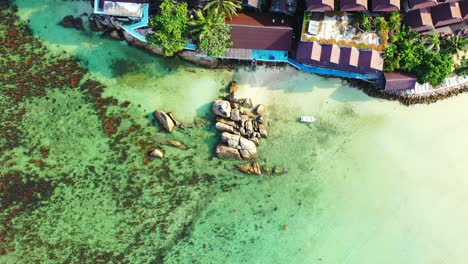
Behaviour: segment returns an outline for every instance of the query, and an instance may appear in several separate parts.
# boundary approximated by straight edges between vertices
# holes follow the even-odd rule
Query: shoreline
[[[397,101],[406,106],[418,104],[430,104],[459,94],[468,92],[468,84],[463,84],[445,89],[444,88],[421,94],[407,94],[402,91],[391,91],[387,92],[378,87],[377,81],[372,83],[357,79],[352,79],[325,75],[315,74],[315,75],[326,78],[331,78],[344,80],[352,86],[362,91],[367,95],[371,97],[393,101]],[[231,60],[197,56],[196,51],[184,50],[177,54],[178,57],[195,65],[210,69],[218,69],[237,70],[241,68],[246,68],[252,70],[252,61],[246,60]],[[88,20],[101,25],[98,27],[91,26],[91,29],[98,29],[98,32],[102,32],[112,39],[118,40],[118,38],[112,38],[112,32],[117,30],[123,38],[119,40],[125,40],[130,46],[139,48],[148,52],[152,55],[161,56],[162,50],[158,47],[152,46],[137,39],[130,35],[120,28],[116,28],[114,23],[104,23],[100,20],[93,20],[96,18],[101,18],[101,16],[90,16]],[[280,68],[290,67],[300,71],[300,70],[290,65],[286,62],[269,62],[257,61],[255,68],[258,66],[262,66],[266,68]],[[102,29],[102,26],[106,26],[108,29]]]

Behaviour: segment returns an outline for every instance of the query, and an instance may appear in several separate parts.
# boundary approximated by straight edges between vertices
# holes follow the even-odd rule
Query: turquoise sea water
[[[51,148],[46,162],[58,166],[45,172],[37,171],[38,176],[58,181],[64,174],[76,184],[58,184],[48,202],[16,219],[15,250],[0,258],[0,262],[11,263],[62,259],[52,254],[81,254],[85,262],[90,262],[100,254],[124,255],[128,262],[182,263],[465,263],[468,252],[467,160],[468,96],[464,95],[434,104],[409,107],[368,97],[337,79],[328,79],[299,72],[290,68],[268,69],[260,68],[255,72],[202,69],[183,62],[154,57],[120,42],[101,39],[99,34],[60,28],[57,24],[65,15],[92,12],[88,2],[51,0],[35,1],[18,0],[19,14],[53,53],[61,54],[65,51],[79,58],[91,75],[106,85],[104,95],[132,102],[125,111],[142,127],[137,134],[149,133],[151,138],[174,138],[188,145],[188,151],[165,147],[167,159],[152,162],[152,166],[132,174],[142,167],[141,152],[137,147],[129,148],[127,162],[119,162],[99,125],[99,121],[91,106],[85,102],[83,92],[76,90],[50,90],[46,97],[23,103],[27,109],[22,125],[27,141]],[[265,103],[269,108],[269,138],[263,141],[259,150],[259,162],[284,166],[288,172],[280,176],[257,177],[239,174],[230,170],[233,163],[210,159],[217,135],[209,126],[167,135],[148,123],[148,114],[157,109],[171,111],[184,122],[191,122],[197,116],[210,118],[210,104],[231,79],[240,83],[239,97],[252,97],[255,103]],[[316,115],[320,120],[310,125],[298,123],[295,119],[302,115]],[[16,152],[17,168],[26,167],[25,149],[17,148]],[[132,181],[141,182],[139,197],[134,195]],[[133,205],[123,206],[129,200]],[[132,193],[129,199],[124,192]],[[34,243],[28,242],[34,236]]]

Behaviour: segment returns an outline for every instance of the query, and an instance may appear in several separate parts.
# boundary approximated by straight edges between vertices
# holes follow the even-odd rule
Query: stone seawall
[[[427,104],[434,103],[443,99],[449,98],[455,96],[459,94],[468,92],[468,84],[466,83],[451,87],[438,89],[431,92],[426,93],[422,94],[409,94],[401,92],[386,92],[380,89],[376,85],[369,83],[361,81],[355,80],[348,80],[348,82],[354,87],[362,91],[368,95],[372,97],[384,99],[394,101],[398,101],[402,104],[407,106],[411,105],[420,104]]]
[[[119,24],[116,20],[111,17],[92,14],[89,18],[90,26],[93,31],[99,31],[103,32],[111,38],[118,40],[126,40],[130,45],[144,50],[154,55],[162,56],[162,48],[158,46],[151,45],[136,38],[121,28]],[[176,55],[185,60],[204,67],[211,68],[217,68],[219,61],[219,59],[208,57],[203,57],[197,56],[196,52],[187,50],[183,50],[179,52]]]

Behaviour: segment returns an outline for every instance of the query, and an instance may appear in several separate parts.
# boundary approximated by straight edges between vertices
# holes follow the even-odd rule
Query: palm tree
[[[218,25],[224,25],[224,17],[215,13],[209,13],[206,17],[201,10],[197,10],[197,19],[195,20],[189,21],[188,23],[191,28],[189,31],[192,35],[197,36],[200,41],[205,37],[206,37],[205,34],[210,33],[215,33],[213,32],[208,32],[203,29],[208,28],[214,28]]]
[[[443,45],[444,50],[452,54],[456,54],[458,55],[461,51],[465,50],[468,45],[468,38],[459,36],[461,35],[460,34],[459,32],[458,34],[449,36],[444,40]]]
[[[209,13],[214,12],[212,13],[218,14],[231,19],[233,15],[236,15],[237,11],[238,10],[242,8],[241,2],[238,0],[210,0],[210,2],[203,9]]]
[[[438,53],[440,50],[440,46],[441,42],[440,39],[440,35],[437,33],[435,32],[429,35],[428,35],[427,39],[424,40],[424,44],[428,45],[426,48],[427,51],[431,51],[431,50],[436,53]]]

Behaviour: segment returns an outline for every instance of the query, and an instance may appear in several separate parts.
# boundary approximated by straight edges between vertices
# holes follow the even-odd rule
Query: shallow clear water
[[[292,68],[270,69],[259,68],[256,72],[200,69],[191,65],[150,56],[121,42],[100,39],[97,33],[83,33],[55,25],[64,15],[91,12],[88,2],[57,1],[17,1],[22,19],[29,19],[34,33],[56,53],[67,51],[81,59],[92,75],[107,85],[106,94],[133,103],[128,112],[142,124],[147,124],[146,115],[158,107],[173,112],[183,121],[191,122],[195,116],[206,116],[211,102],[218,97],[220,89],[234,78],[241,86],[239,96],[253,98],[255,103],[263,103],[269,106],[269,138],[261,143],[259,159],[272,165],[279,164],[288,170],[287,174],[275,177],[255,177],[228,172],[225,168],[232,164],[208,161],[216,134],[210,129],[197,129],[188,133],[179,132],[172,136],[191,146],[189,154],[194,156],[194,165],[169,163],[171,168],[182,173],[197,171],[215,175],[220,185],[235,186],[224,191],[201,188],[182,189],[191,197],[177,208],[169,210],[173,223],[169,225],[176,230],[193,217],[194,223],[186,236],[172,243],[147,248],[147,241],[164,241],[157,231],[146,231],[139,249],[132,252],[136,260],[141,252],[165,248],[164,261],[170,263],[464,263],[468,253],[468,208],[467,204],[468,164],[466,136],[468,132],[467,94],[433,104],[405,107],[396,103],[370,98],[336,79],[329,79],[298,72]],[[92,195],[77,188],[62,187],[55,195],[66,197],[64,202],[51,205],[42,221],[45,225],[56,226],[56,241],[62,239],[61,231],[77,241],[91,237],[90,247],[100,247],[110,251],[122,251],[128,245],[115,239],[114,228],[130,216],[131,212],[121,211],[114,215],[119,202],[97,193]],[[52,120],[51,124],[37,123],[34,114],[28,115],[25,124],[29,131],[41,131],[55,124],[83,131],[79,133],[63,131],[55,135],[58,153],[51,153],[52,159],[82,157],[63,171],[75,170],[79,174],[83,164],[101,166],[108,148],[101,135],[94,138],[86,133],[97,130],[97,120],[86,116],[86,108],[75,113],[79,116],[65,119],[45,109],[50,102],[36,102],[35,112],[41,112]],[[165,205],[159,191],[149,189],[145,199],[147,222],[158,218],[158,208]],[[80,93],[50,94],[50,98],[63,98],[72,104],[80,104]],[[295,122],[300,115],[316,115],[320,120],[310,125]],[[189,155],[168,147],[168,156],[172,159]],[[73,123],[67,125],[67,120],[82,118],[87,128]],[[87,210],[84,204],[94,202],[100,212]],[[129,173],[130,169],[115,165],[116,173]],[[45,227],[39,234],[46,236],[49,229]],[[104,179],[110,182],[116,180],[114,175]],[[70,219],[74,213],[82,217]],[[92,155],[82,155],[80,149]],[[162,199],[150,205],[150,200]]]

